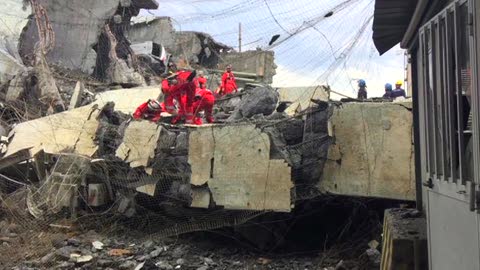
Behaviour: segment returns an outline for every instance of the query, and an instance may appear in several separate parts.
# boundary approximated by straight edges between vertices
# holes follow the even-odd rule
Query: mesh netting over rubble
[[[167,123],[156,124],[145,120],[132,121],[129,115],[115,109],[114,103],[88,105],[77,109],[18,124],[12,130],[1,165],[10,165],[2,176],[2,208],[8,220],[31,232],[31,236],[45,234],[52,230],[85,231],[92,229],[107,235],[136,231],[147,237],[162,238],[195,231],[203,231],[242,224],[267,212],[291,212],[296,202],[320,195],[317,187],[330,142],[328,134],[328,120],[332,109],[328,103],[318,100],[305,110],[290,116],[278,106],[278,93],[270,87],[247,87],[238,95],[225,98],[217,103],[215,115],[220,123],[201,126],[174,126]],[[24,178],[18,179],[18,171],[24,171]],[[118,90],[119,96],[131,90]],[[227,119],[221,124],[223,115]]]

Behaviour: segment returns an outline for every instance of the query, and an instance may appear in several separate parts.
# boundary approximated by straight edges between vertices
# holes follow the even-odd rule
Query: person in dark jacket
[[[385,94],[383,96],[384,99],[390,99],[393,97],[391,97],[393,88],[391,84],[390,83],[386,83],[388,84],[385,84]]]
[[[405,90],[401,88],[403,83],[399,80],[400,81],[397,81],[395,85],[397,87],[392,91],[391,98],[394,99],[398,97],[402,97],[406,98],[406,94]]]
[[[361,79],[358,81],[358,85],[359,89],[358,92],[357,99],[362,100],[367,99],[366,83],[365,80]]]

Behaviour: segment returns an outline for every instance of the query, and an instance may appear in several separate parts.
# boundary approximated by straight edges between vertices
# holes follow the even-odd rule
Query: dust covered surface
[[[139,228],[125,226],[125,220],[112,218],[108,227],[99,227],[95,217],[85,218],[75,224],[66,220],[41,231],[33,230],[6,219],[1,222],[0,265],[2,269],[137,269],[172,269],[337,269],[378,269],[366,251],[372,239],[380,241],[382,207],[395,206],[395,202],[367,199],[353,199],[341,197],[330,197],[300,204],[295,213],[268,214],[255,218],[243,225],[202,232],[196,232],[173,237],[156,237],[156,226],[145,220],[145,224]],[[250,241],[252,236],[259,238],[265,236],[264,227],[277,235],[273,244],[262,248]],[[257,233],[244,234],[253,228]]]

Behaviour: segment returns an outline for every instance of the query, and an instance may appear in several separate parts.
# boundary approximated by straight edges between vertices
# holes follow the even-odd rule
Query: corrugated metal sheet
[[[400,43],[407,29],[416,7],[418,1],[414,0],[376,0],[373,27],[373,39],[376,47],[380,54],[385,53],[397,44]]]

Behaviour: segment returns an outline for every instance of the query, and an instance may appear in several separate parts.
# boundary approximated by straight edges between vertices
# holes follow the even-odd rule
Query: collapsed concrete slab
[[[279,95],[279,101],[291,103],[285,112],[292,117],[296,113],[305,110],[312,105],[312,99],[314,100],[329,101],[330,94],[330,90],[327,86],[317,85],[319,86],[299,87],[281,87],[277,88]]]
[[[96,104],[100,107],[102,107],[109,102],[113,102],[115,105],[115,110],[122,112],[126,114],[132,114],[139,105],[146,101],[150,99],[155,99],[162,96],[161,89],[157,86],[150,87],[141,87],[133,88],[126,90],[116,90],[108,91],[96,94],[94,98],[94,104]]]
[[[413,127],[411,105],[410,101],[402,103],[346,103],[335,109],[331,120],[333,128],[334,143],[330,147],[322,179],[319,183],[319,187],[326,192],[337,194],[356,196],[364,196],[397,199],[402,200],[415,200],[414,154],[412,132]]]
[[[293,186],[291,168],[284,160],[272,160],[270,156],[270,140],[268,135],[253,125],[238,125],[234,126],[212,126],[202,127],[192,130],[189,137],[189,163],[192,169],[191,183],[196,186],[207,185],[211,192],[212,199],[218,206],[222,206],[226,209],[239,210],[270,210],[288,212],[293,208],[291,195]]]
[[[149,161],[155,157],[155,151],[161,132],[161,127],[154,123],[146,121],[132,121],[127,127],[124,134],[122,143],[116,151],[116,156],[129,164],[131,168],[142,167],[148,167]]]
[[[91,106],[84,107],[22,123],[14,127],[10,133],[9,138],[8,149],[3,158],[15,155],[23,150],[28,150],[32,157],[42,151],[49,154],[58,154],[67,152],[90,157],[96,152],[97,146],[93,140],[98,124],[97,116],[100,111]]]
[[[146,99],[149,95],[157,96],[159,88],[142,88],[108,92],[104,93],[96,102],[90,105],[20,124],[14,128],[9,137],[6,152],[0,162],[0,169],[9,166],[13,163],[31,159],[38,165],[45,165],[42,160],[36,160],[40,153],[51,156],[64,155],[81,156],[92,164],[100,162],[108,167],[110,163],[115,169],[108,179],[100,175],[95,178],[95,190],[104,190],[99,185],[105,185],[110,190],[122,190],[128,194],[134,193],[146,195],[160,201],[163,195],[178,201],[187,206],[201,208],[220,207],[231,210],[248,210],[289,212],[293,208],[295,195],[292,169],[299,167],[301,162],[292,162],[289,155],[297,151],[290,152],[287,148],[296,145],[301,148],[301,135],[296,139],[291,139],[284,129],[289,123],[261,120],[256,124],[214,125],[197,127],[193,126],[174,126],[158,124],[146,121],[130,121],[128,116],[115,115],[123,113],[115,110],[114,100],[127,105],[120,110],[129,112],[134,108],[131,104],[131,95]],[[38,179],[58,179],[44,174]],[[31,206],[35,206],[35,197],[31,197]],[[52,169],[49,174],[59,173]],[[73,180],[67,183],[79,183]],[[279,151],[285,154],[276,155]],[[67,197],[73,196],[70,191]]]

